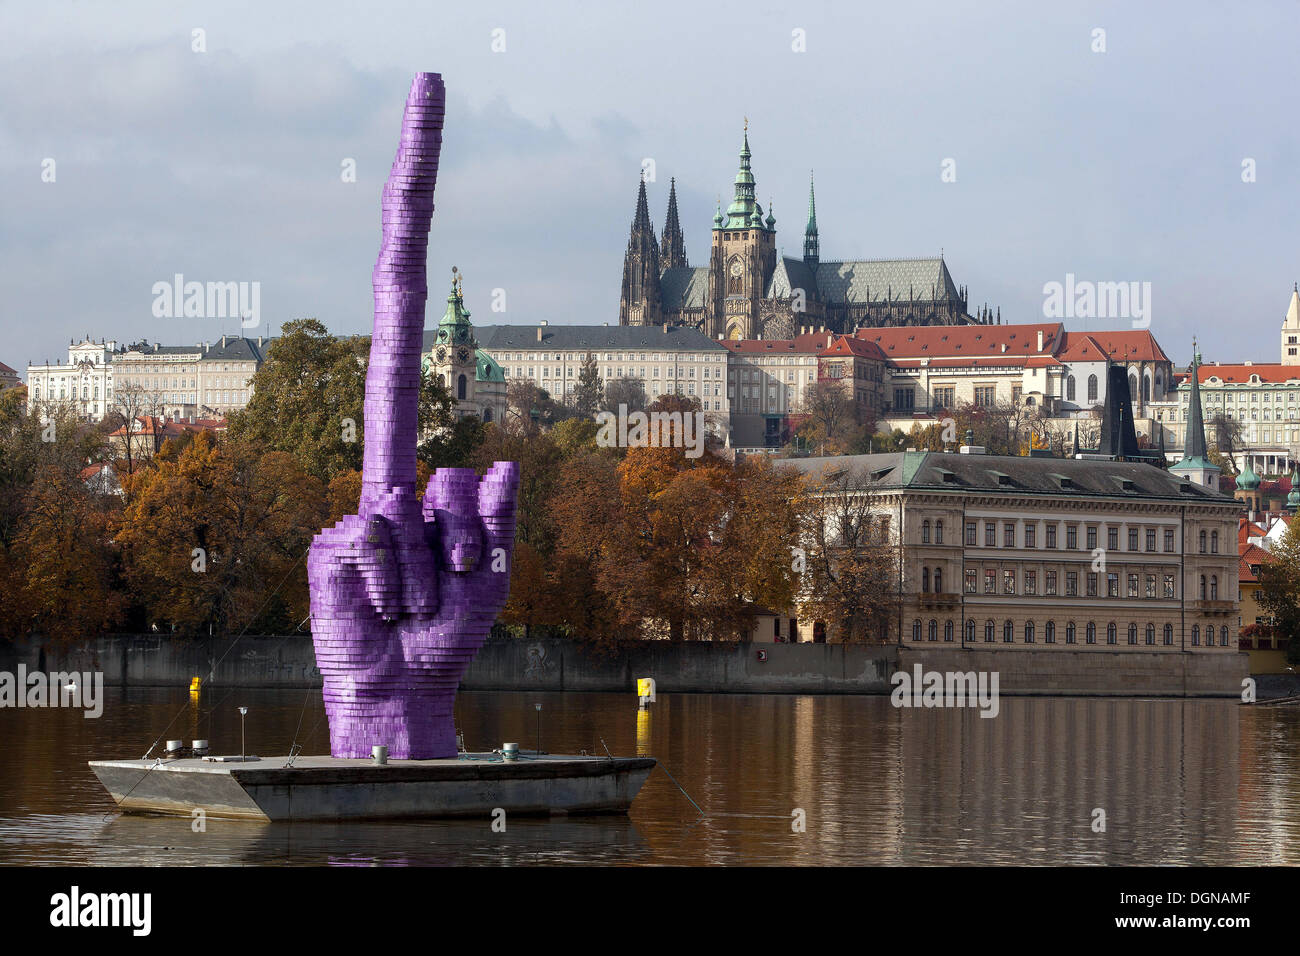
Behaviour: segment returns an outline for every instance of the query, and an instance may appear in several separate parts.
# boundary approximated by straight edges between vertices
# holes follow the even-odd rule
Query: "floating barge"
[[[250,758],[202,758],[111,760],[88,761],[92,770],[123,812],[191,816],[196,809],[214,818],[274,821],[318,821],[488,817],[499,807],[509,815],[552,815],[625,813],[657,763],[654,758],[519,754],[518,760],[504,761],[492,752],[432,760],[392,760],[382,765],[367,759],[341,759],[325,756]]]

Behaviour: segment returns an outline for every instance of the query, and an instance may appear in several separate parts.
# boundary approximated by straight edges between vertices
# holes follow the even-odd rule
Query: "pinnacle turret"
[[[665,225],[660,246],[660,260],[662,268],[686,267],[688,263],[684,242],[684,236],[680,225],[674,179],[670,179],[670,191]]]

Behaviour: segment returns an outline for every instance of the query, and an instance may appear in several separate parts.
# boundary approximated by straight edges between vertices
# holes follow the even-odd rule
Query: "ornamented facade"
[[[778,253],[775,216],[758,203],[746,129],[732,201],[724,214],[720,206],[713,220],[708,266],[690,266],[678,213],[675,179],[671,182],[663,237],[656,239],[649,213],[645,179],[641,180],[624,265],[619,318],[620,325],[683,325],[699,329],[713,339],[793,338],[799,328],[813,324],[838,333],[865,327],[995,323],[991,312],[982,309],[979,318],[967,314],[967,291],[954,283],[942,256],[931,258],[843,261],[822,260],[811,180],[801,259]]]

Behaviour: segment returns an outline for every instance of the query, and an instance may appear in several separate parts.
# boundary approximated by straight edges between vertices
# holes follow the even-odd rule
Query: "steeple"
[[[660,278],[662,272],[659,250],[649,213],[644,175],[639,184],[636,210],[630,231],[629,241],[625,256],[619,318],[620,325],[662,325],[662,293]]]
[[[464,306],[463,295],[461,287],[462,276],[454,266],[451,289],[448,296],[446,309],[437,329],[435,340],[437,345],[450,347],[465,346],[474,349],[478,348],[470,319],[470,313]]]
[[[815,211],[815,198],[813,178],[810,172],[810,186],[808,220],[805,231],[804,246],[804,261],[811,269],[815,270],[819,263],[819,242]]]
[[[727,211],[726,229],[745,229],[751,227],[756,212],[760,217],[761,228],[761,209],[755,199],[755,181],[750,168],[751,151],[748,144],[746,119],[742,149],[740,153],[740,165],[734,183],[735,190],[733,201]]]
[[[670,191],[667,213],[660,248],[661,266],[665,269],[679,267],[684,267],[688,265],[683,233],[680,226],[675,186],[675,177],[670,182]]]
[[[1280,362],[1284,365],[1300,365],[1300,285],[1293,284],[1293,291],[1284,320],[1281,332]]]
[[[1220,468],[1209,461],[1199,386],[1200,354],[1193,339],[1193,358],[1190,368],[1190,391],[1185,433],[1183,459],[1176,465],[1169,469],[1171,473],[1185,475],[1192,481],[1217,491]]]

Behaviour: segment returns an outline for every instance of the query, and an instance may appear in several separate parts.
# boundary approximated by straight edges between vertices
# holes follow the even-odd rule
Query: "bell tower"
[[[750,166],[751,152],[748,144],[746,119],[739,169],[734,181],[734,197],[725,214],[720,209],[714,220],[711,249],[709,284],[709,309],[706,315],[706,326],[711,337],[722,335],[729,339],[754,339],[761,331],[759,313],[760,303],[775,267],[775,220],[771,215],[764,221],[762,208],[755,198],[755,182]]]

